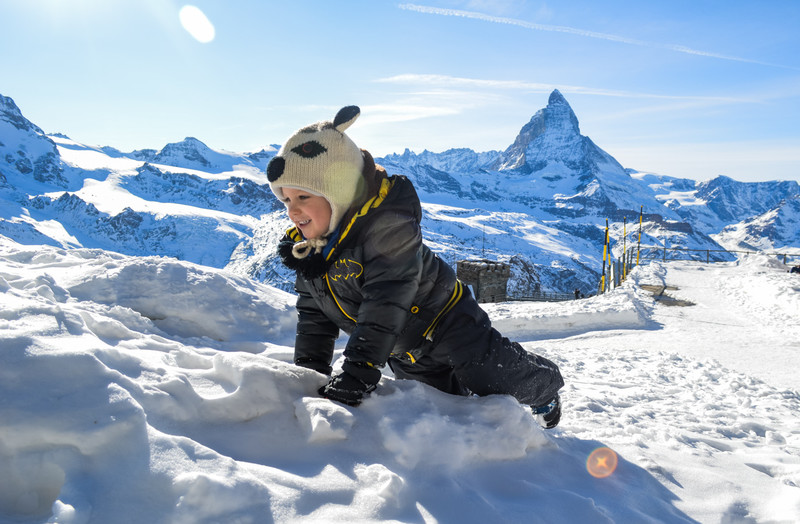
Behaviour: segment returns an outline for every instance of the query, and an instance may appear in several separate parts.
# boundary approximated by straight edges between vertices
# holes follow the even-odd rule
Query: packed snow
[[[315,395],[325,376],[291,365],[295,315],[292,295],[221,270],[163,257],[130,257],[105,251],[22,244],[0,238],[0,521],[17,523],[382,522],[425,523],[550,522],[659,522],[792,523],[800,516],[800,395],[796,371],[800,363],[800,278],[777,260],[759,256],[718,264],[652,261],[635,269],[625,284],[606,295],[561,303],[512,302],[485,306],[501,332],[560,364],[565,378],[563,422],[556,430],[543,431],[526,408],[507,396],[454,397],[415,382],[394,380],[389,373],[361,407],[346,407]],[[590,455],[607,447],[615,454]]]

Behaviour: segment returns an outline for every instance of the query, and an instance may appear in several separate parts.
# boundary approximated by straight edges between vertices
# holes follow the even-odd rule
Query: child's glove
[[[381,377],[381,372],[367,363],[346,361],[342,366],[343,372],[332,377],[327,384],[319,389],[319,394],[326,398],[352,406],[358,406],[365,396],[375,389]]]

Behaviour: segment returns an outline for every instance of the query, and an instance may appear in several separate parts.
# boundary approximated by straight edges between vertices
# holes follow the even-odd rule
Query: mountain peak
[[[37,126],[25,118],[20,110],[12,98],[4,96],[0,93],[0,120],[8,122],[18,130],[44,136],[44,132]]]
[[[7,175],[15,175],[17,182],[26,181],[31,178],[37,182],[51,184],[61,188],[66,187],[68,182],[63,175],[63,168],[56,145],[40,128],[25,118],[13,99],[0,94],[0,172],[5,172],[0,180],[10,181]]]
[[[580,135],[579,124],[578,120],[570,105],[562,94],[556,88],[549,96],[547,107],[543,110],[548,127],[552,130],[557,128],[563,133],[570,135]]]
[[[570,106],[566,100],[563,96],[558,89],[554,89],[551,93],[548,100],[548,106],[561,105],[565,105]]]
[[[534,143],[548,142],[552,144],[561,144],[565,146],[581,139],[578,120],[567,100],[556,88],[551,93],[546,107],[538,111],[520,131],[514,142],[504,153],[498,164],[500,169],[520,169],[530,172],[537,170],[535,166],[530,165],[530,149]]]
[[[193,137],[186,137],[182,141],[168,144],[157,153],[153,159],[156,163],[161,163],[176,166],[194,168],[200,166],[203,168],[209,168],[213,166],[208,157],[212,154],[211,149],[201,141]]]

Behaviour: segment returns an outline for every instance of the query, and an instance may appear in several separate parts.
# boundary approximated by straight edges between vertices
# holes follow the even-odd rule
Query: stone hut
[[[465,284],[470,286],[476,299],[479,303],[502,302],[507,300],[507,283],[511,275],[510,265],[500,262],[484,260],[465,260],[457,261],[457,277]]]

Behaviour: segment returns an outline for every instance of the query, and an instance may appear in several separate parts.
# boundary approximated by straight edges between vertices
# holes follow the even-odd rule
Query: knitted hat
[[[268,163],[267,174],[271,190],[282,202],[284,198],[282,188],[286,187],[298,189],[323,197],[330,203],[332,214],[328,230],[324,236],[328,236],[335,230],[343,216],[356,200],[360,198],[365,189],[362,173],[364,165],[363,153],[344,132],[360,116],[360,109],[356,106],[348,106],[340,109],[332,122],[326,121],[316,123],[303,128],[294,133],[281,148],[277,155]]]

